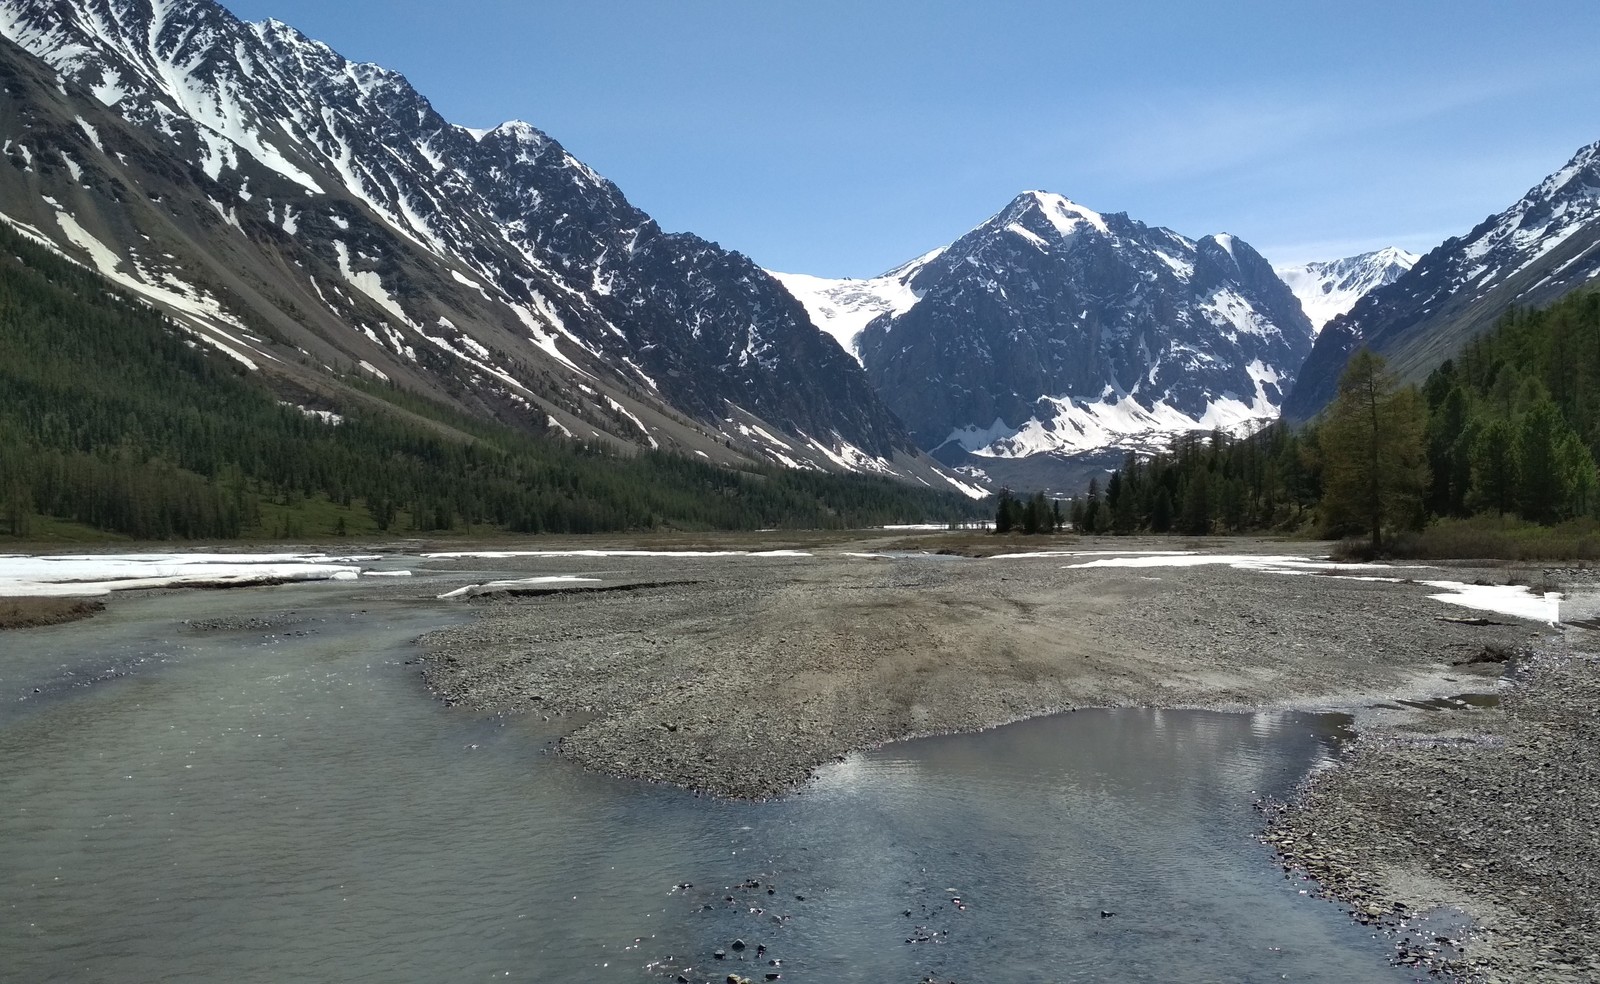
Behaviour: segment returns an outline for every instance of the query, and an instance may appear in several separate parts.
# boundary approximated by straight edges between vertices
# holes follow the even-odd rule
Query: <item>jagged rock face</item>
[[[1392,283],[1411,269],[1421,257],[1395,247],[1386,248],[1336,260],[1277,267],[1276,272],[1295,294],[1315,329],[1319,331],[1337,316],[1347,313],[1363,296],[1378,288]]]
[[[1208,236],[1198,241],[1115,214],[1101,215],[1057,195],[1030,191],[959,241],[886,282],[913,297],[870,321],[854,343],[871,380],[925,449],[954,445],[984,457],[1022,457],[1039,453],[1071,454],[1158,446],[1185,430],[1240,426],[1276,415],[1282,392],[1311,345],[1312,329],[1295,298],[1258,253],[1232,236]]]
[[[1581,149],[1567,165],[1541,182],[1510,208],[1485,220],[1464,237],[1452,238],[1422,257],[1408,273],[1362,297],[1346,315],[1333,320],[1318,338],[1285,407],[1285,416],[1295,420],[1311,419],[1333,399],[1340,375],[1354,350],[1363,345],[1386,357],[1401,377],[1417,382],[1512,307],[1541,307],[1600,277],[1600,147],[1600,142]]]
[[[938,474],[876,395],[859,367],[811,324],[804,309],[749,259],[691,235],[664,233],[616,188],[531,125],[516,122],[479,132],[446,122],[398,73],[354,62],[279,22],[244,24],[211,0],[0,0],[2,171],[0,214],[170,310],[198,338],[257,368],[309,375],[355,367],[471,409],[576,435],[692,451],[720,460],[761,460],[932,477]]]

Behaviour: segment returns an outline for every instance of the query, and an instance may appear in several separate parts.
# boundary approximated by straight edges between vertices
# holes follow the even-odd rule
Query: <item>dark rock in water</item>
[[[748,945],[741,939],[737,939],[732,943],[731,948],[735,951],[743,951]]]
[[[1100,918],[1104,919],[1113,917],[1117,914],[1110,911],[1104,910],[1100,910]]]
[[[726,958],[726,952],[724,949],[718,948],[713,955],[715,959],[722,960]]]

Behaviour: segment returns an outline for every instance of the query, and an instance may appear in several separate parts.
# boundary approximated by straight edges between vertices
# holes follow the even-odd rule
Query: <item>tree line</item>
[[[995,532],[999,534],[1020,533],[1029,535],[1057,533],[1066,528],[1068,521],[1060,500],[1049,500],[1042,492],[1036,493],[1025,501],[1021,500],[1008,488],[1003,488],[998,495],[995,517]]]
[[[1327,536],[1365,535],[1380,551],[1391,534],[1420,528],[1437,517],[1514,516],[1541,525],[1600,515],[1600,476],[1595,465],[1600,443],[1600,293],[1583,291],[1540,310],[1514,310],[1430,374],[1422,387],[1402,385],[1380,357],[1364,349],[1355,354],[1341,377],[1337,398],[1318,420],[1296,431],[1280,421],[1244,438],[1218,433],[1182,436],[1168,451],[1144,459],[1130,455],[1102,486],[1098,481],[1068,507],[1073,527],[1095,533],[1167,532],[1196,535],[1266,531],[1314,531]]]
[[[763,467],[734,470],[663,452],[630,454],[479,420],[405,390],[345,381],[353,392],[336,427],[285,404],[268,379],[209,353],[155,310],[113,288],[102,278],[0,227],[0,532],[25,537],[48,519],[141,539],[266,537],[463,529],[573,533],[658,529],[839,528],[970,517],[974,507],[965,499],[878,477],[815,473]]]

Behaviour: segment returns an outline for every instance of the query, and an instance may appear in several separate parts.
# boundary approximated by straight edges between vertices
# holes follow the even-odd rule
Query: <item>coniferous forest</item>
[[[1338,397],[1318,421],[1297,431],[1279,422],[1243,439],[1217,433],[1184,437],[1166,453],[1142,460],[1132,457],[1070,506],[1074,527],[1088,532],[1203,534],[1271,531],[1366,536],[1381,550],[1385,536],[1423,528],[1432,521],[1492,517],[1545,526],[1600,517],[1600,481],[1595,454],[1600,445],[1600,293],[1583,291],[1542,310],[1513,311],[1433,372],[1421,387],[1401,386],[1376,355],[1358,352],[1345,372]]]
[[[120,293],[98,276],[0,227],[0,535],[38,536],[54,524],[142,539],[281,537],[478,530],[524,533],[675,529],[840,528],[970,516],[975,507],[962,498],[877,478],[766,468],[730,470],[660,452],[629,455],[478,421],[403,391],[367,385],[368,399],[337,407],[343,422],[336,426],[285,403],[260,377],[198,346],[162,315]]]

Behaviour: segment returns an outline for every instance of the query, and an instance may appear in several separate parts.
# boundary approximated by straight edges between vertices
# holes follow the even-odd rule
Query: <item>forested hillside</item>
[[[1100,488],[1074,504],[1073,516],[1086,529],[1111,532],[1168,531],[1195,534],[1268,530],[1305,530],[1337,535],[1415,529],[1437,518],[1510,517],[1545,525],[1600,515],[1600,482],[1594,458],[1600,443],[1600,293],[1583,291],[1540,310],[1513,311],[1432,374],[1420,389],[1399,387],[1376,355],[1358,355],[1340,383],[1340,396],[1322,419],[1298,432],[1280,423],[1242,440],[1221,435],[1181,441],[1169,452],[1144,461],[1130,459]]]
[[[0,534],[36,535],[50,520],[145,539],[311,536],[472,528],[516,532],[586,532],[668,527],[685,529],[824,528],[952,518],[972,512],[965,500],[884,479],[781,470],[732,471],[665,453],[623,455],[561,439],[545,439],[469,418],[401,390],[346,378],[343,396],[273,391],[259,373],[248,374],[210,349],[200,349],[165,317],[112,288],[104,279],[0,227]]]

